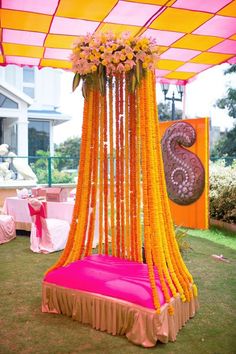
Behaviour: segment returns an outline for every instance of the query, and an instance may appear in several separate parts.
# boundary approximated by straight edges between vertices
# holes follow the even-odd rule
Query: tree
[[[49,177],[48,172],[49,164],[51,164],[51,178],[52,183],[74,183],[74,177],[76,176],[76,172],[72,174],[66,171],[62,170],[66,168],[66,163],[68,163],[67,159],[60,158],[60,153],[55,153],[54,157],[50,157],[50,153],[39,149],[36,153],[37,159],[35,159],[31,166],[36,175],[38,179],[38,183],[43,184],[49,183]]]
[[[162,121],[170,121],[171,119],[171,103],[169,102],[165,103],[161,102],[158,105],[158,112],[159,120]],[[175,119],[177,120],[182,118],[182,110],[178,109],[175,109]]]
[[[69,158],[61,160],[61,164],[65,165],[62,167],[69,169],[77,169],[80,155],[81,138],[77,137],[71,137],[73,138],[69,138],[62,143],[59,143],[61,144],[55,146],[55,151],[57,157],[62,156],[62,157],[66,156]]]
[[[235,127],[227,132],[223,138],[221,138],[215,146],[211,154],[212,157],[232,157],[236,158],[236,125]]]
[[[236,127],[233,128],[233,129],[227,132],[225,136],[221,139],[219,141],[214,148],[211,154],[212,157],[236,157]],[[229,87],[227,91],[227,96],[217,100],[216,105],[221,109],[227,109],[228,111],[229,116],[236,118],[236,89],[231,87]],[[229,67],[224,73],[225,75],[230,74],[236,74],[236,64],[234,64]]]
[[[236,118],[236,89],[229,87],[227,91],[227,96],[217,100],[216,105],[221,109],[225,109],[225,107],[228,111],[229,116]],[[235,74],[236,72],[236,64],[232,65],[231,65],[229,69],[225,70],[224,74],[226,75],[229,74]]]

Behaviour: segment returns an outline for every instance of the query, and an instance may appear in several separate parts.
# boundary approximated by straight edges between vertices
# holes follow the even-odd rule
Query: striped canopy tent
[[[232,64],[236,63],[236,0],[168,0],[133,0],[129,1],[105,0],[98,2],[94,0],[88,0],[84,2],[73,0],[39,0],[1,0],[1,27],[0,66],[10,64],[60,68],[69,70],[72,66],[68,59],[71,52],[72,45],[78,35],[83,35],[87,33],[112,31],[116,32],[130,31],[133,36],[149,36],[156,38],[160,51],[160,58],[156,75],[159,81],[184,84],[195,77],[199,73],[215,65],[227,62]]]
[[[71,316],[75,319],[112,334],[125,334],[131,342],[148,347],[154,346],[158,340],[165,343],[169,340],[174,341],[179,330],[189,318],[193,317],[198,307],[197,287],[184,262],[177,243],[168,200],[160,142],[160,130],[157,116],[156,93],[156,80],[184,85],[200,72],[223,62],[236,63],[236,1],[226,0],[146,0],[128,1],[106,0],[101,1],[55,0],[1,0],[1,65],[10,64],[60,68],[70,70],[73,66],[69,59],[74,41],[79,36],[72,59],[76,74],[72,86],[77,87],[81,78],[83,82],[84,106],[81,150],[75,204],[67,244],[58,261],[48,271],[43,282],[42,311],[52,313],[61,313]],[[173,184],[178,185],[180,195],[187,193],[191,197],[198,180],[186,162],[182,163],[172,152],[174,145],[171,141],[167,147],[168,154],[179,164],[173,171],[171,177]],[[103,59],[105,47],[113,56],[114,70],[109,70],[105,59],[100,62],[95,55]],[[194,134],[188,125],[182,137],[188,147]],[[125,70],[124,59],[135,59],[134,67]],[[98,236],[98,254],[92,254],[92,246],[96,236]],[[84,72],[80,60],[84,61],[86,49],[89,53],[87,67]],[[152,40],[146,37],[154,38],[159,48],[159,57]],[[175,181],[175,171],[182,175],[180,182]],[[149,60],[143,62],[140,52]],[[130,37],[124,36],[124,32],[130,32]],[[154,64],[158,65],[154,75]]]

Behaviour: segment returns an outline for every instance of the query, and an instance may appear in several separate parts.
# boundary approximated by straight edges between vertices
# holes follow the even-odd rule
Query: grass
[[[40,309],[41,301],[41,283],[45,270],[57,260],[59,253],[45,255],[32,253],[29,249],[29,237],[19,235],[14,241],[0,246],[0,282],[1,286],[0,307],[0,354],[18,353],[27,354],[31,353],[35,354],[40,353],[55,354],[68,353],[73,354],[77,353],[106,354],[116,353],[127,354],[151,353],[180,354],[231,354],[236,353],[236,340],[235,336],[236,330],[236,278],[235,274],[236,256],[236,239],[231,235],[213,229],[209,231],[188,230],[192,250],[185,255],[185,260],[199,287],[199,293],[200,309],[196,316],[188,322],[186,326],[179,332],[176,343],[159,344],[154,348],[147,349],[133,345],[125,337],[113,336],[93,329],[87,325],[83,325],[63,315],[42,314]],[[231,263],[225,263],[214,260],[211,256],[213,254],[222,254],[229,259]]]
[[[207,239],[213,242],[236,250],[236,234],[232,232],[223,230],[212,226],[210,230],[188,230],[188,234],[206,239]]]

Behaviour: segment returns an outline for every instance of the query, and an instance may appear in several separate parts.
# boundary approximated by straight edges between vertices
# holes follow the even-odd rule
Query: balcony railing
[[[4,156],[0,158],[0,166],[2,162],[8,162],[9,164],[8,170],[11,174],[10,178],[13,180],[20,180],[24,179],[23,172],[29,172],[27,165],[29,166],[35,175],[37,180],[37,184],[42,185],[48,185],[49,187],[53,184],[77,184],[78,164],[78,160],[72,157],[64,156],[16,156],[12,157]],[[230,166],[236,163],[236,158],[228,156],[223,158],[216,157],[212,157],[209,159],[213,162],[217,162],[216,161],[224,163],[224,166]],[[1,183],[6,182],[9,178],[10,173],[8,171],[8,178],[1,178]],[[2,172],[0,168],[0,178]]]
[[[29,169],[31,169],[37,178],[37,184],[47,184],[49,187],[53,184],[64,184],[71,183],[73,184],[77,182],[78,160],[74,158],[66,156],[16,156],[12,157],[4,156],[0,158],[0,162],[9,162],[9,168],[8,168],[11,173],[5,181],[9,180],[9,176],[14,180],[28,179],[26,176],[32,174]]]

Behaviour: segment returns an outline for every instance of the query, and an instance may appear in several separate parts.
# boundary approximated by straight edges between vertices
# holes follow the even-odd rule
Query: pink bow
[[[44,205],[42,204],[39,209],[34,209],[29,203],[28,207],[29,206],[30,215],[36,217],[35,219],[36,233],[36,237],[42,237],[42,225],[41,218],[46,218],[46,215]]]

